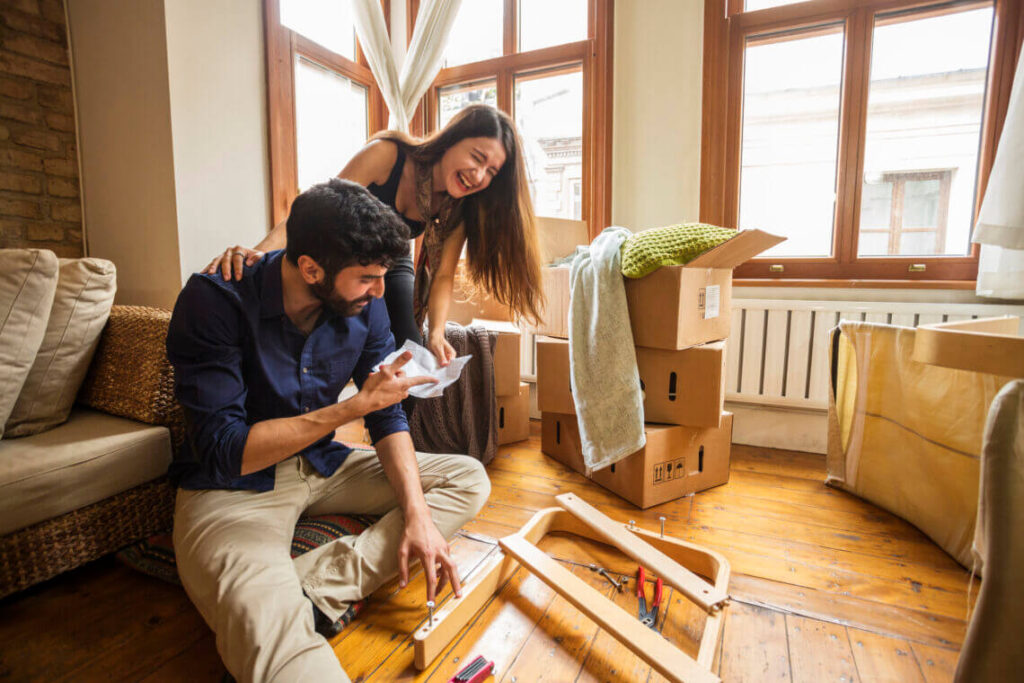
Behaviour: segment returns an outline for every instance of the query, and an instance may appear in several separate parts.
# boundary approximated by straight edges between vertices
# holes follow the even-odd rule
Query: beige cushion
[[[0,534],[4,534],[75,510],[159,477],[166,473],[172,454],[169,432],[166,428],[149,425],[83,408],[75,408],[66,423],[48,431],[28,437],[0,441]]]
[[[2,249],[0,253],[0,368],[4,368],[0,375],[0,438],[4,432],[4,427],[30,371],[44,335],[58,280],[58,260],[55,254],[48,250]]]
[[[116,289],[116,272],[113,263],[104,259],[84,258],[80,259],[60,259],[59,278],[45,334],[33,365],[5,427],[5,437],[23,436],[39,433],[63,423],[70,413],[75,397],[87,371],[112,306]]]

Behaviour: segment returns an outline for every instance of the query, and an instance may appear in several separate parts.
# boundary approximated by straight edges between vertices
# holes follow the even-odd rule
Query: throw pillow
[[[701,223],[686,223],[676,225],[646,230],[632,235],[623,244],[620,250],[621,260],[621,270],[624,276],[635,279],[644,277],[662,266],[675,265],[684,265],[704,252],[736,236],[737,231]]]
[[[0,438],[4,433],[4,427],[14,407],[23,385],[33,366],[36,355],[44,336],[58,280],[58,259],[52,251],[32,249],[0,249],[0,368],[4,368],[0,375]]]
[[[45,333],[31,369],[5,427],[6,436],[25,436],[41,432],[61,424],[67,420],[79,388],[86,374],[111,310],[116,289],[116,271],[113,263],[104,259],[83,258],[79,259],[61,259],[57,286]]]

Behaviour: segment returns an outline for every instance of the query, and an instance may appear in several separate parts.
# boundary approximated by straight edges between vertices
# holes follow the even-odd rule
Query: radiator
[[[1024,314],[1024,307],[1011,305],[820,301],[732,299],[731,336],[727,342],[726,397],[728,401],[751,403],[770,406],[821,409],[827,408],[828,373],[828,332],[842,320],[875,322],[910,327],[926,324],[994,316]]]

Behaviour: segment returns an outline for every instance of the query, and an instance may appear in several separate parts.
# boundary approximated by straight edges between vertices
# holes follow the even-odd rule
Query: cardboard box
[[[728,482],[733,416],[727,412],[722,415],[721,426],[717,428],[696,428],[651,424],[645,425],[647,443],[644,448],[609,467],[595,472],[590,476],[592,480],[641,508],[646,508]],[[542,452],[583,474],[584,468],[576,416],[545,413],[542,418]]]
[[[519,329],[513,324],[501,321],[474,319],[471,324],[481,326],[498,334],[494,347],[493,359],[495,390],[496,396],[518,396],[520,387],[520,373],[521,354],[520,350],[521,336]]]
[[[785,239],[759,230],[738,231],[736,236],[681,266],[664,266],[643,278],[635,280],[626,278],[626,294],[635,346],[675,350],[727,338],[730,334],[732,269]]]
[[[568,340],[549,337],[537,337],[535,341],[536,347],[535,358],[537,373],[537,405],[541,412],[568,414],[575,414],[575,408],[571,392],[569,354]]]
[[[570,266],[546,267],[542,268],[542,288],[546,302],[542,315],[542,319],[536,327],[530,329],[537,334],[568,339],[569,334],[568,317],[570,298]]]
[[[680,350],[668,350],[638,347],[636,351],[639,374],[644,397],[644,418],[646,422],[675,424],[696,427],[720,427],[725,394],[726,341],[717,341]]]
[[[520,383],[518,395],[512,396],[502,396],[496,397],[497,411],[497,443],[501,445],[529,439],[529,383]]]
[[[664,423],[700,427],[719,427],[724,404],[725,386],[725,341],[720,341],[680,350],[636,348],[638,369],[644,398],[644,421],[652,423]],[[575,413],[570,381],[569,344],[567,340],[545,337],[536,339],[537,386],[538,408],[543,412],[570,414]]]

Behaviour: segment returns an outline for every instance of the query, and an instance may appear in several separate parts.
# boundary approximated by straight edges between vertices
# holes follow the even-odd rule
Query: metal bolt
[[[628,526],[631,528],[635,528],[635,520],[631,520],[633,519],[629,520]]]
[[[429,626],[432,627],[433,625],[433,614],[435,605],[434,601],[427,601],[426,604],[429,614]]]
[[[661,526],[661,535],[662,539],[664,537],[666,516],[659,516],[659,518]]]
[[[588,568],[592,571],[596,572],[611,582],[620,593],[623,589],[623,584],[610,575],[605,569],[594,564],[587,564]]]

